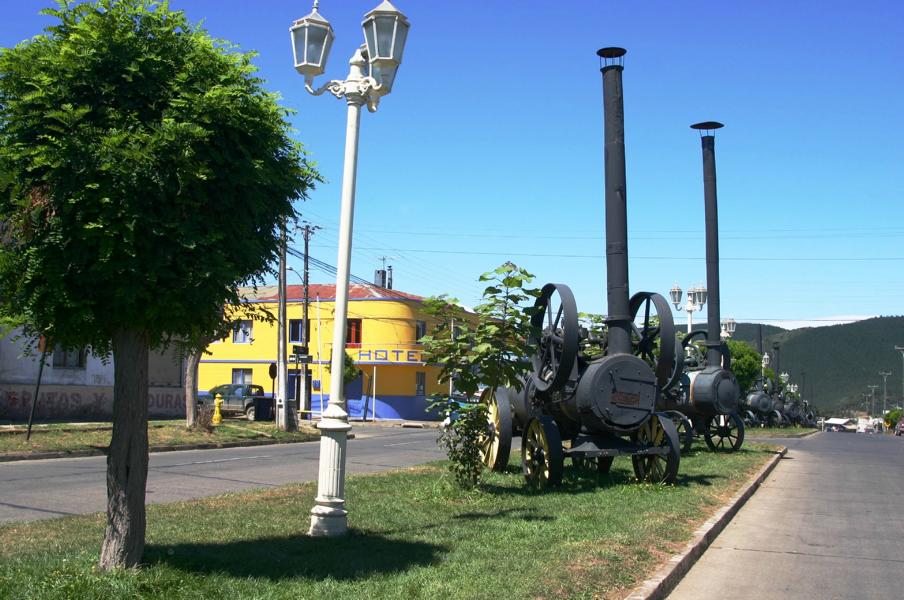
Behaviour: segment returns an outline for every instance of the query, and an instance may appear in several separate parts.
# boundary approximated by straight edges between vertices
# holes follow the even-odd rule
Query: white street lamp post
[[[682,307],[680,304],[683,291],[676,282],[670,292],[670,298],[677,311],[683,310],[688,314],[687,329],[687,334],[692,333],[693,322],[692,313],[702,310],[707,298],[707,290],[702,284],[688,289],[686,304]]]
[[[366,15],[362,24],[366,43],[357,49],[350,60],[350,70],[346,80],[332,80],[316,90],[312,87],[314,78],[323,73],[333,39],[332,27],[317,11],[319,3],[315,0],[312,13],[294,22],[290,29],[296,70],[305,77],[305,89],[315,96],[328,91],[338,99],[345,99],[348,107],[340,217],[333,341],[331,364],[331,398],[318,426],[321,432],[318,485],[318,492],[311,513],[310,536],[338,536],[347,533],[347,514],[344,497],[347,433],[350,429],[343,383],[348,296],[360,115],[361,106],[366,104],[370,112],[375,112],[381,97],[390,93],[403,52],[409,26],[408,19],[387,0]]]

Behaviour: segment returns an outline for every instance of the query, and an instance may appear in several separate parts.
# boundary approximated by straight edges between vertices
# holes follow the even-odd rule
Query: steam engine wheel
[[[564,456],[561,437],[553,419],[544,415],[530,419],[522,439],[522,469],[527,484],[532,488],[541,490],[561,483],[564,464]]]
[[[638,480],[650,483],[661,484],[672,484],[676,482],[680,459],[680,445],[677,430],[669,417],[656,412],[633,435],[634,441],[642,446],[664,447],[668,449],[667,455],[632,455],[632,461],[635,474]]]

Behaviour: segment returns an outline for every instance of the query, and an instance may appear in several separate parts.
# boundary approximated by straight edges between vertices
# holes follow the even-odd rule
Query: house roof
[[[387,289],[374,285],[350,284],[348,298],[353,301],[370,300],[386,300],[422,302],[423,297],[395,290]],[[249,302],[278,302],[278,286],[271,285],[254,288],[244,288],[240,291]],[[336,284],[309,284],[309,300],[334,301],[336,296]],[[304,300],[304,290],[302,285],[287,285],[286,296],[288,302],[298,302]]]

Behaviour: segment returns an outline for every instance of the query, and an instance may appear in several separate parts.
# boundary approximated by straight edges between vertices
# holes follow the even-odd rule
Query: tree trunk
[[[186,418],[186,428],[192,428],[196,425],[197,415],[197,385],[199,364],[202,354],[202,350],[198,350],[192,349],[186,358],[186,362],[184,382],[184,387]]]
[[[119,567],[136,567],[140,562],[143,554],[146,527],[145,496],[148,465],[148,341],[146,333],[133,331],[117,331],[112,338],[114,368],[113,432],[107,459],[107,520],[99,566],[103,571]]]

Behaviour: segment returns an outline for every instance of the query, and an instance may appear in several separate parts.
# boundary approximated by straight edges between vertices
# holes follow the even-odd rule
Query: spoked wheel
[[[745,430],[743,421],[738,414],[733,413],[729,415],[717,415],[708,419],[704,433],[704,438],[708,447],[713,450],[733,452],[739,450],[743,443]]]
[[[480,448],[481,458],[484,464],[493,471],[503,472],[508,464],[511,449],[512,433],[512,412],[510,396],[515,391],[508,388],[499,388],[494,391],[492,388],[486,388],[481,395],[480,402],[486,405],[487,425],[486,431],[480,442]]]
[[[677,411],[670,411],[665,413],[670,417],[678,432],[682,455],[690,452],[695,433],[692,422],[683,414]]]
[[[567,285],[549,283],[544,286],[535,304],[535,312],[531,318],[531,325],[536,333],[532,335],[531,342],[535,349],[532,359],[533,373],[532,377],[534,385],[539,392],[554,391],[563,387],[571,375],[579,348],[579,324],[576,303],[570,289]]]
[[[683,364],[679,363],[682,359],[676,351],[676,331],[670,306],[663,296],[649,292],[639,292],[630,298],[629,304],[632,320],[634,354],[646,361],[654,370],[660,391],[668,390],[675,386],[683,373]]]
[[[256,420],[256,416],[255,409],[254,405],[252,405],[247,408],[245,412],[246,418],[249,421],[254,421]]]
[[[564,461],[561,438],[557,428],[552,418],[547,416],[540,416],[529,421],[522,439],[522,467],[524,476],[528,485],[536,489],[544,489],[561,483]]]
[[[758,425],[758,419],[753,411],[747,410],[744,417],[745,426],[750,427],[754,427]]]
[[[777,410],[773,410],[768,416],[768,423],[770,427],[783,427],[783,419],[781,413]]]
[[[676,480],[680,461],[680,446],[678,432],[671,420],[667,415],[656,413],[639,429],[632,435],[637,444],[668,448],[668,452],[665,456],[653,455],[632,455],[632,461],[635,474],[638,480],[650,483],[658,483],[674,484]]]

